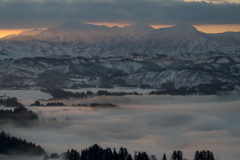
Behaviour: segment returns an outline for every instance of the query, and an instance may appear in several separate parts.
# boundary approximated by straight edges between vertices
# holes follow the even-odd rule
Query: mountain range
[[[73,21],[43,30],[36,29],[18,35],[5,37],[0,40],[0,87],[26,87],[37,86],[46,87],[53,86],[65,88],[74,88],[90,86],[105,86],[109,87],[120,86],[125,86],[144,87],[170,91],[193,91],[200,90],[207,92],[210,90],[231,90],[237,88],[240,84],[240,32],[228,32],[216,34],[209,34],[201,32],[191,25],[183,23],[172,27],[155,29],[148,25],[144,24],[136,24],[125,27],[114,27],[100,26]]]
[[[112,57],[121,57],[129,58],[133,53],[137,53],[140,57],[150,57],[148,58],[156,57],[160,54],[172,55],[174,56],[187,53],[193,54],[213,52],[227,54],[238,54],[240,51],[240,32],[228,32],[216,34],[207,34],[199,31],[191,25],[182,23],[172,27],[155,29],[148,25],[144,24],[136,24],[122,28],[118,27],[108,27],[82,23],[82,22],[71,21],[59,25],[55,27],[51,27],[43,31],[38,30],[34,30],[28,34],[20,34],[13,37],[12,36],[3,38],[0,42],[0,59],[8,58],[37,57],[41,56],[46,57],[67,56],[75,57],[79,56],[89,58],[96,56],[101,58]]]

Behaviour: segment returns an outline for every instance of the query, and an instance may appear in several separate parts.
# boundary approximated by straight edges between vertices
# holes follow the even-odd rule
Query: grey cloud
[[[192,24],[240,24],[240,4],[231,4],[229,3],[217,4],[202,2],[189,2],[169,0],[170,1],[162,0],[156,1],[152,0],[148,1],[140,0],[127,0],[91,1],[78,0],[66,1],[61,0],[59,1],[54,0],[46,1],[32,1],[26,0],[20,1],[13,0],[9,1],[0,1],[0,28],[18,28],[41,27],[46,27],[58,24],[64,21],[71,20],[76,20],[98,22],[128,22],[132,23],[137,22],[142,22],[152,24],[174,24],[184,22]]]

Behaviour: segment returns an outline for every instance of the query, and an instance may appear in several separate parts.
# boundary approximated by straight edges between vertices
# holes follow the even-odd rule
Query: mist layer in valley
[[[240,110],[239,106],[240,102],[238,93],[233,95],[217,96],[143,96],[102,97],[96,97],[88,99],[62,100],[65,104],[88,103],[94,102],[101,103],[113,103],[118,105],[118,107],[112,108],[70,107],[29,107],[32,111],[37,112],[40,122],[33,127],[23,127],[12,125],[4,125],[0,127],[4,132],[9,132],[14,136],[20,137],[35,142],[43,147],[49,153],[57,152],[62,153],[69,149],[73,148],[79,150],[86,148],[93,144],[97,143],[105,148],[109,147],[118,149],[122,146],[127,148],[132,154],[136,151],[146,151],[149,155],[154,154],[160,160],[165,152],[169,159],[173,150],[182,150],[185,158],[189,159],[193,159],[195,151],[205,149],[213,151],[216,158],[237,160],[239,155],[240,143],[239,135],[240,131],[239,123],[240,119],[238,114]],[[29,100],[26,101],[22,100],[21,103],[29,104]]]

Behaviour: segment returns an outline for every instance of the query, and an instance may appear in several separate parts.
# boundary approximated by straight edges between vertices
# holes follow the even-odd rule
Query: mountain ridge
[[[1,87],[9,88],[14,87],[53,87],[68,88],[91,87],[112,87],[116,86],[127,87],[131,87],[152,88],[161,91],[155,93],[182,94],[195,93],[199,91],[207,94],[223,90],[233,90],[240,87],[240,42],[239,44],[240,35],[231,33],[215,34],[209,34],[198,31],[196,28],[188,24],[181,24],[171,27],[156,30],[145,24],[137,24],[127,27],[104,27],[96,28],[92,26],[91,30],[86,30],[85,24],[78,23],[73,28],[78,28],[78,32],[72,31],[68,25],[64,25],[64,31],[56,27],[52,27],[29,39],[29,36],[25,36],[25,40],[0,40],[0,81]]]
[[[194,32],[198,31],[194,26],[187,23],[180,23],[175,25],[171,27],[160,28],[156,29],[147,24],[143,23],[138,23],[127,26],[122,27],[118,27],[116,26],[110,27],[103,25],[95,25],[86,23],[79,21],[69,21],[65,22],[53,27],[49,27],[48,29],[44,30],[38,30],[34,29],[31,31],[26,31],[19,33],[21,34],[11,35],[13,36],[14,36],[12,40],[10,35],[0,38],[0,40],[10,40],[19,41],[23,41],[26,39],[17,38],[18,36],[33,36],[26,40],[36,39],[43,40],[38,37],[34,37],[38,34],[33,34],[31,35],[31,32],[38,31],[42,31],[38,33],[41,34],[42,32],[51,31],[63,31],[67,32],[94,31],[103,31],[103,30],[107,31],[126,30],[135,30],[133,29],[142,30],[144,33],[144,29],[147,30],[151,31],[164,30],[174,30],[178,32],[181,31],[190,31]],[[240,33],[240,32],[233,32],[227,31],[229,32],[220,33],[216,33],[213,35],[224,34],[231,34]],[[143,33],[142,32],[143,35],[142,36],[145,34]]]
[[[209,34],[201,32],[191,25],[183,23],[172,27],[163,28],[159,29],[155,29],[146,24],[136,24],[126,27],[121,28],[119,27],[114,27],[100,26],[78,22],[68,22],[57,26],[49,28],[36,35],[30,36],[21,36],[6,40],[0,40],[0,50],[4,50],[4,54],[0,55],[0,59],[7,58],[35,57],[37,56],[46,57],[59,57],[66,56],[77,57],[79,56],[88,58],[95,57],[105,58],[108,57],[115,57],[134,58],[133,54],[138,55],[142,58],[155,58],[162,54],[176,56],[183,54],[190,53],[195,55],[200,54],[212,53],[212,52],[224,54],[238,54],[240,51],[240,32],[235,34],[231,32],[228,32],[220,34]],[[78,29],[74,32],[72,28]],[[89,28],[91,30],[85,30]]]
[[[110,59],[112,58],[102,59],[68,58],[57,59],[55,58],[35,57],[33,58],[12,59],[0,60],[0,83],[2,88],[10,88],[15,87],[19,88],[26,87],[40,87],[47,88],[55,87],[66,88],[99,87],[128,87],[151,88],[165,93],[174,94],[191,94],[200,91],[207,94],[211,94],[216,91],[227,90],[233,90],[238,86],[240,86],[240,56],[238,62],[234,61],[224,61],[224,59],[220,57],[212,57],[213,61],[202,60],[206,63],[197,64],[198,60],[192,61],[167,58],[161,57],[162,61],[144,61],[125,59]]]

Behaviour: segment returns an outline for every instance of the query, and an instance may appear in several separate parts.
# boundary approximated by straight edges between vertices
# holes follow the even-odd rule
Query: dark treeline
[[[186,90],[188,91],[184,90],[182,91],[178,90],[174,90],[168,91],[163,90],[159,91],[152,91],[148,94],[151,95],[167,95],[165,94],[174,95],[189,95],[198,94],[198,92],[194,90]]]
[[[53,99],[58,99],[73,98],[86,98],[91,97],[93,96],[93,92],[89,91],[88,90],[85,94],[85,92],[80,92],[82,93],[78,92],[74,93],[62,90],[63,89],[57,88],[45,88],[47,89],[42,89],[41,91],[51,94],[53,97]]]
[[[15,107],[22,106],[24,105],[18,102],[17,98],[8,98],[6,99],[0,99],[0,105],[3,105],[7,107]]]
[[[100,90],[96,93],[94,95],[94,93],[90,91],[84,92],[78,92],[72,93],[74,92],[65,91],[59,88],[48,88],[46,89],[42,89],[43,92],[50,93],[53,97],[53,99],[58,99],[77,98],[87,98],[95,96],[116,96],[135,95],[143,95],[136,92],[111,92],[104,90]],[[201,86],[203,85],[199,85],[199,88],[185,88],[183,87],[176,89],[171,85],[166,85],[167,87],[157,91],[152,91],[148,94],[151,95],[167,95],[165,94],[174,95],[194,95],[192,94],[208,95],[217,94],[218,91],[224,91],[224,89],[220,90],[214,85],[209,86],[207,85]]]
[[[114,149],[108,148],[104,149],[98,145],[96,144],[95,144],[81,151],[81,153],[73,149],[69,150],[63,154],[65,160],[157,160],[155,155],[153,155],[149,156],[146,152],[135,152],[134,156],[131,155],[126,148],[121,147],[118,152]],[[203,150],[204,151],[196,151],[194,160],[215,160],[214,156],[212,152]],[[178,150],[173,152],[171,156],[171,160],[184,160],[182,151]],[[164,152],[162,159],[163,160],[167,160],[166,154]]]
[[[87,104],[82,104],[72,105],[74,106],[78,106],[91,107],[117,107],[117,105],[116,104],[108,103],[90,103],[89,105]]]
[[[207,150],[208,151],[202,150],[204,151],[196,151],[194,160],[215,160],[214,156],[212,152]]]
[[[1,132],[0,135],[0,154],[15,155],[21,154],[34,155],[46,155],[46,153],[44,149],[40,146],[35,144],[36,143],[28,142],[24,139],[17,138],[13,137],[8,134],[4,133],[6,132]]]
[[[47,106],[66,106],[66,104],[59,102],[50,102],[45,105]]]
[[[103,90],[99,90],[97,93],[98,96],[104,96],[102,95],[109,96],[117,96],[132,95],[142,95],[136,92],[110,92]]]
[[[90,103],[89,106],[92,107],[116,107],[117,105],[110,103]]]
[[[47,88],[45,89],[40,90],[42,91],[51,94],[53,97],[53,99],[59,99],[76,98],[87,98],[95,96],[93,95],[95,94],[91,91],[83,92],[74,92],[65,91],[59,88]],[[101,96],[116,96],[133,95],[142,95],[136,92],[109,92],[104,90],[100,90],[94,95]]]
[[[81,151],[81,154],[77,151],[73,149],[69,150],[65,153],[64,154],[65,159],[68,160],[133,160],[133,159],[130,153],[128,153],[127,149],[122,147],[121,146],[120,150],[117,152],[114,148],[113,151],[109,148],[104,149],[99,146],[100,145],[95,144],[94,145]],[[135,160],[150,160],[145,152],[140,152],[138,153],[134,153],[137,155],[135,155],[137,159]]]
[[[34,103],[29,106],[65,106],[67,105],[61,102],[50,102],[45,105],[40,103],[39,101],[35,101]]]
[[[114,149],[108,148],[104,149],[97,144],[95,144],[81,151],[81,153],[76,150],[72,149],[62,154],[63,158],[66,160],[157,160],[156,156],[154,155],[150,155],[150,156],[145,152],[135,152],[134,156],[131,155],[126,148],[121,147],[118,152]],[[17,155],[21,154],[26,155],[34,155],[39,156],[41,155],[44,156],[46,160],[48,156],[45,151],[42,147],[31,142],[28,142],[24,139],[22,139],[11,136],[2,131],[1,133],[0,131],[0,154],[11,155]],[[213,153],[209,151],[201,150],[203,151],[196,151],[195,154],[194,160],[215,160]],[[171,160],[184,160],[182,151],[178,150],[173,152],[171,156]],[[50,158],[59,158],[58,154],[54,153],[52,154],[51,154]],[[164,152],[162,159],[160,160],[167,160],[166,154]]]
[[[77,106],[92,107],[116,107],[117,105],[110,103],[91,103],[89,104],[74,104],[71,106],[79,107]],[[29,106],[40,106],[38,107],[45,106],[67,106],[66,104],[59,102],[50,102],[45,105],[40,103],[39,101],[35,101],[34,103]]]
[[[29,106],[33,106],[41,107],[46,106],[67,106],[67,105],[61,102],[49,102],[45,105],[40,103],[40,101],[35,101],[34,103]]]
[[[173,159],[171,160],[182,160],[183,159],[183,155],[182,151],[178,150],[179,151],[174,151],[171,158]]]
[[[6,123],[8,120],[19,123],[28,122],[36,121],[38,120],[38,116],[33,112],[31,110],[27,110],[25,107],[19,106],[21,107],[14,108],[14,110],[0,110],[0,122],[2,122]]]

